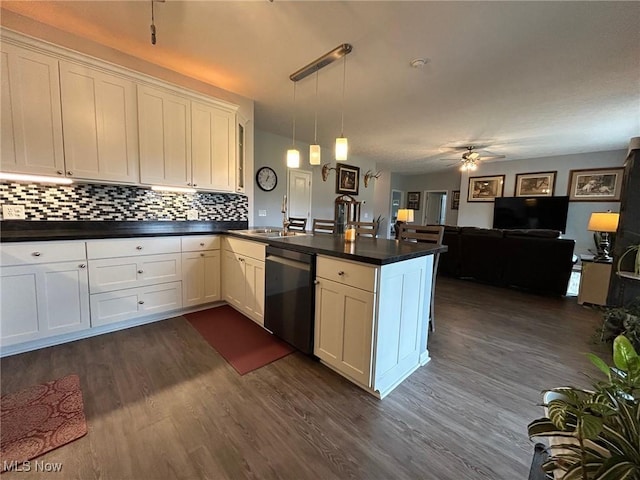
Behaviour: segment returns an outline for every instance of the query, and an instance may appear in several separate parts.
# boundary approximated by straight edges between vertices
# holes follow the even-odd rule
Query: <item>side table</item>
[[[612,260],[606,261],[598,260],[596,261],[592,255],[581,255],[582,270],[578,298],[578,303],[581,304],[587,303],[604,306],[607,304],[607,299],[612,268]]]

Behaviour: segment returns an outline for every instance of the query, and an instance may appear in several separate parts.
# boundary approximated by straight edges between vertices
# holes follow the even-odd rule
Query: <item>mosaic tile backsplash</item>
[[[219,193],[208,193],[200,192],[192,194],[158,192],[135,186],[84,184],[77,184],[66,186],[51,186],[34,184],[2,183],[0,187],[0,204],[24,205],[26,220],[110,220],[123,221],[146,220],[187,220],[187,211],[198,210],[198,220],[223,221],[242,221],[248,219],[248,198],[242,195]]]

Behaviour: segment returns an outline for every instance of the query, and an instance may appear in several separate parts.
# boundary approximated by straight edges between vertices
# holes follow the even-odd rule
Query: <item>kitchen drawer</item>
[[[159,283],[163,283],[181,280],[182,275],[181,260],[181,253],[161,255],[148,255],[136,257],[126,257],[89,260],[89,286],[91,294]]]
[[[225,249],[229,250],[242,257],[247,256],[261,261],[265,261],[265,254],[266,244],[259,242],[255,242],[229,237],[225,237]]]
[[[91,309],[91,326],[95,327],[128,320],[146,315],[178,309],[182,307],[182,286],[181,282],[166,283],[91,295],[90,299]]]
[[[339,283],[375,293],[377,290],[376,277],[377,279],[377,271],[376,267],[366,265],[345,260],[340,260],[322,256],[317,256],[316,273],[317,277],[328,279]]]
[[[94,259],[120,257],[144,255],[151,255],[181,252],[180,237],[160,237],[95,240],[87,242],[87,254],[89,259]]]
[[[181,238],[182,246],[182,252],[191,252],[198,251],[213,250],[220,249],[220,236],[185,236]]]
[[[2,244],[0,248],[2,266],[7,266],[56,262],[79,261],[86,260],[86,250],[84,241],[72,241],[70,242],[42,242]]]

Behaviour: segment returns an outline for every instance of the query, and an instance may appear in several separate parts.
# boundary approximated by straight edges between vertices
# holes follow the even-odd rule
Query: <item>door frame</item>
[[[428,197],[428,193],[443,193],[444,195],[443,209],[444,217],[444,224],[447,220],[447,206],[449,191],[442,189],[437,189],[435,190],[423,190],[423,198],[421,208],[422,206],[422,217],[421,221],[423,225],[427,225],[428,223],[426,218],[427,214]]]
[[[400,202],[399,209],[403,208],[403,206],[405,195],[405,191],[398,189],[391,189],[390,194],[389,209],[389,221],[388,230],[386,233],[387,236],[384,238],[391,238],[392,235],[391,230],[393,227],[395,230],[395,223],[393,220],[393,204],[392,206],[393,198],[393,193],[396,192],[400,193]]]

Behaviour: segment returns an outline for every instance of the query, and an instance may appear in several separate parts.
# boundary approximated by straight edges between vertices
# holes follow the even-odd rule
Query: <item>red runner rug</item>
[[[5,395],[0,398],[0,459],[2,470],[18,468],[19,464],[66,444],[83,436],[88,432],[83,407],[83,399],[78,375],[72,374],[56,380],[26,388],[17,392]]]
[[[220,307],[183,315],[219,354],[241,375],[242,375],[264,366],[293,352],[294,348],[265,330],[246,317],[229,306],[225,305]]]

